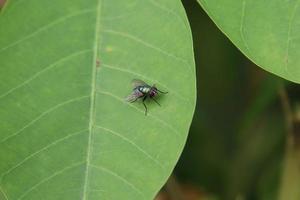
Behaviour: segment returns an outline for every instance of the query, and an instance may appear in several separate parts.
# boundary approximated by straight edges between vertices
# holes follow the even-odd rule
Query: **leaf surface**
[[[131,199],[152,199],[171,173],[185,143],[195,105],[195,74],[191,35],[183,7],[180,1],[168,0],[163,1],[145,0],[94,0],[90,1],[78,0],[69,1],[65,0],[42,1],[38,0],[9,0],[1,11],[0,18],[0,180],[0,198],[8,200],[56,200]],[[133,78],[141,79],[151,85],[155,84],[159,89],[168,93],[157,98],[162,107],[151,101],[147,101],[148,115],[144,116],[144,107],[140,101],[130,104],[123,99],[133,91],[130,83]]]

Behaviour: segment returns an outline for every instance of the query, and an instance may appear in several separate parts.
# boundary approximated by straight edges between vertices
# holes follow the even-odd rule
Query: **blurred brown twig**
[[[285,119],[286,129],[286,143],[285,154],[282,172],[281,183],[279,190],[279,200],[294,199],[299,199],[300,197],[299,185],[300,185],[300,147],[298,138],[299,136],[299,131],[297,127],[299,127],[300,121],[296,116],[297,111],[293,109],[291,100],[285,87],[283,85],[279,90],[279,94]]]
[[[6,1],[7,0],[0,0],[0,9],[3,7]]]

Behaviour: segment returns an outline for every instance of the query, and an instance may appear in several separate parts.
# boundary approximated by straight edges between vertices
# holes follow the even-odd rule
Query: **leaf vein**
[[[7,195],[4,191],[0,185],[0,191],[3,195],[5,198],[5,200],[8,200],[8,196]]]
[[[181,23],[184,24],[185,28],[188,29],[188,24],[182,19],[180,15],[177,14],[177,13],[170,9],[159,4],[157,1],[153,0],[148,0],[148,2],[154,6],[160,9],[161,10],[171,14],[177,18],[178,18]]]
[[[64,57],[50,64],[46,67],[40,71],[36,73],[29,78],[24,81],[20,84],[10,89],[6,92],[1,95],[0,94],[0,99],[1,99],[5,97],[17,89],[22,87],[23,86],[27,84],[45,72],[51,69],[57,65],[69,59],[81,54],[91,51],[90,49],[86,49],[86,50],[79,51],[77,52]]]
[[[73,102],[75,102],[91,96],[82,96],[80,97],[73,98],[64,102],[58,104],[50,108],[42,113],[34,119],[22,127],[22,128],[10,135],[1,140],[0,143],[1,144],[5,142],[9,139],[13,137],[18,135],[19,134],[25,129],[32,125],[45,116],[58,108],[64,106]]]
[[[97,69],[97,59],[100,46],[99,34],[100,28],[100,21],[102,5],[102,0],[98,0],[97,3],[96,13],[94,43],[94,54],[92,67],[91,84],[91,90],[90,109],[89,130],[87,149],[87,153],[86,164],[85,174],[83,186],[83,194],[82,198],[83,200],[87,200],[88,196],[87,191],[88,191],[89,167],[91,159],[91,155],[93,152],[93,148],[92,139],[93,135],[94,123],[96,111],[95,107],[96,95]]]
[[[43,26],[40,28],[39,28],[33,32],[14,42],[13,42],[6,46],[0,49],[0,53],[7,49],[17,45],[31,38],[39,33],[47,30],[53,26],[54,26],[65,21],[70,18],[81,15],[91,12],[95,11],[95,9],[87,9],[85,10],[84,10],[77,12],[71,14],[60,18]]]
[[[31,154],[15,165],[2,174],[1,174],[0,178],[1,176],[0,180],[4,178],[3,177],[9,174],[10,172],[19,167],[27,161],[33,157],[46,150],[53,146],[70,138],[77,135],[81,134],[88,129],[83,129],[85,130],[78,131],[74,133],[69,134],[66,136],[54,141],[42,148],[35,152]]]
[[[247,42],[246,42],[244,33],[244,29],[245,19],[244,21],[245,16],[246,0],[243,0],[242,5],[241,17],[240,28],[239,30],[242,41],[244,44],[249,54],[251,54],[250,49]]]
[[[141,196],[142,196],[144,200],[145,197],[141,190],[140,190],[133,184],[115,172],[112,171],[108,169],[101,166],[91,165],[90,166],[103,172],[105,172],[115,177],[123,182],[129,186]]]
[[[64,173],[64,172],[79,166],[83,164],[84,163],[86,162],[84,161],[80,161],[82,162],[78,162],[74,164],[64,168],[64,169],[58,171],[47,177],[43,179],[39,182],[31,187],[23,193],[23,194],[19,196],[17,200],[21,200],[22,199],[35,189],[42,185],[43,184],[47,182],[53,178],[54,178],[59,175]]]
[[[120,138],[133,146],[137,149],[142,153],[145,155],[157,165],[164,170],[164,167],[159,161],[149,154],[149,153],[139,146],[134,142],[128,138],[119,133],[108,128],[103,127],[98,125],[96,125],[96,127],[104,130]]]
[[[288,30],[287,39],[286,49],[285,60],[285,70],[288,71],[289,59],[289,55],[290,41],[292,40],[291,35],[292,28],[292,24],[294,20],[294,18],[296,14],[296,12],[298,8],[300,1],[298,0],[296,3],[291,16],[289,20]]]
[[[188,66],[190,66],[187,60],[184,59],[166,51],[161,48],[147,42],[139,38],[128,33],[117,31],[106,29],[107,30],[103,30],[103,32],[112,34],[124,37],[130,39],[139,43],[147,47],[155,50],[167,56],[175,59],[179,61],[180,61]]]

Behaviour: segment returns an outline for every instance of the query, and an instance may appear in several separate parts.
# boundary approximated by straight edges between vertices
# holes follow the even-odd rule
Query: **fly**
[[[160,105],[156,99],[153,97],[155,97],[159,94],[158,93],[166,94],[169,92],[164,92],[157,89],[155,85],[151,86],[144,82],[144,81],[137,79],[133,79],[132,81],[133,89],[132,93],[128,96],[127,96],[125,100],[132,103],[136,101],[137,100],[142,98],[142,102],[145,108],[145,115],[147,115],[147,107],[145,103],[145,101],[148,97],[158,104],[160,107]]]

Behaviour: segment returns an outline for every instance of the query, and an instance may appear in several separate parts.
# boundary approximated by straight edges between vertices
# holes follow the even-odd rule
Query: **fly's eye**
[[[150,96],[155,96],[157,94],[155,90],[153,90],[152,92],[151,90]]]

